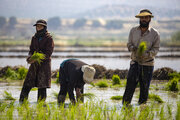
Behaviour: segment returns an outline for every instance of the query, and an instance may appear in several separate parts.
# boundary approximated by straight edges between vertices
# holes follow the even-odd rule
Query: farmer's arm
[[[128,50],[132,52],[133,51],[134,51],[138,49],[133,45],[132,41],[133,39],[133,30],[132,28],[129,34],[127,46]]]
[[[44,51],[45,53],[44,54],[46,55],[46,59],[50,58],[50,57],[52,54],[54,47],[54,42],[51,36],[50,38],[49,36],[48,41],[48,42],[46,46],[46,50]]]
[[[34,45],[33,40],[34,40],[32,36],[32,38],[31,41],[29,54],[26,60],[29,64],[31,64],[35,62],[32,60],[30,60],[30,58],[33,54],[35,50],[34,49],[33,43]]]
[[[154,38],[154,44],[153,42],[152,47],[148,52],[148,56],[151,57],[155,57],[157,54],[159,50],[160,44],[160,37],[159,33],[157,33]]]

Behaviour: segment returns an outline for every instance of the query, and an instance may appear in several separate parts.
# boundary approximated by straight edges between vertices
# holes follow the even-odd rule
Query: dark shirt
[[[65,77],[63,80],[66,80],[67,84],[68,84],[67,87],[68,92],[69,96],[69,97],[71,100],[75,100],[73,91],[76,87],[77,88],[83,89],[83,87],[85,83],[83,80],[83,71],[82,73],[81,68],[83,65],[87,65],[87,64],[79,60],[75,59],[68,59],[67,61],[66,59],[64,63],[63,61],[63,68],[61,65],[61,69],[63,69],[66,79]]]

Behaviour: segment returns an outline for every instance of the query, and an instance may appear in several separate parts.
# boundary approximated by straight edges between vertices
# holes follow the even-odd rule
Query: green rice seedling
[[[162,106],[159,114],[160,120],[167,120],[165,118],[164,107],[165,106]]]
[[[30,90],[32,91],[37,91],[39,89],[35,87]]]
[[[166,90],[173,91],[179,91],[179,87],[178,80],[177,78],[173,78],[173,79],[169,81],[166,87]]]
[[[94,87],[95,87],[95,84],[92,82],[89,84]]]
[[[6,71],[5,76],[4,74],[5,79],[9,79],[8,78],[12,80],[17,80],[18,76],[16,72],[10,68],[9,67]]]
[[[121,84],[120,77],[117,75],[113,75],[112,77],[112,81],[113,85],[120,84]]]
[[[13,116],[14,106],[14,102],[11,102],[9,106],[8,107],[7,111],[6,112],[6,119],[11,120],[13,120]]]
[[[103,80],[102,80],[98,82],[97,81],[96,85],[101,88],[109,87],[108,86],[108,85],[107,81]]]
[[[168,115],[168,119],[171,119],[172,117],[172,109],[168,103],[167,105]]]
[[[31,57],[30,59],[35,61],[38,62],[39,66],[41,64],[42,60],[44,60],[46,56],[44,55],[46,54],[40,53],[35,51]]]
[[[177,81],[180,81],[180,71],[179,73],[175,72],[171,73],[168,74],[168,75],[170,78],[171,79],[175,78],[179,80]]]
[[[26,75],[27,75],[28,69],[24,68],[26,67],[21,67],[20,69],[19,67],[17,74],[18,72],[18,79],[21,80],[25,79]]]
[[[12,97],[12,94],[7,92],[8,91],[4,91],[4,95],[3,95],[6,101],[7,100],[16,100],[16,99]]]
[[[164,102],[160,97],[159,95],[153,94],[149,94],[148,99],[155,101],[157,101],[159,103],[163,103]]]
[[[123,98],[123,96],[113,96],[112,95],[111,100],[122,100]]]
[[[180,101],[178,101],[177,104],[177,109],[176,116],[176,120],[180,120]]]
[[[81,95],[83,96],[81,97],[87,97],[85,98],[91,99],[95,97],[96,96],[92,93],[85,93]]]
[[[59,72],[57,72],[56,78],[56,82],[55,83],[59,84],[60,83],[59,80]]]
[[[141,56],[142,56],[142,55],[147,49],[146,42],[142,41],[139,46],[138,49],[138,55]]]
[[[53,94],[57,100],[58,97],[58,94],[60,94],[54,91]]]

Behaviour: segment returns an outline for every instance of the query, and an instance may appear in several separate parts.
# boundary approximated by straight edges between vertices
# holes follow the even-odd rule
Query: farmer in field
[[[47,24],[45,20],[40,19],[34,25],[36,28],[36,32],[34,36],[32,37],[29,54],[27,61],[30,65],[28,72],[23,85],[19,101],[23,103],[24,99],[28,99],[28,95],[30,91],[33,87],[37,87],[38,89],[38,100],[45,100],[47,95],[46,94],[46,88],[50,88],[51,86],[51,57],[54,47],[54,43],[52,37],[48,32],[47,29]],[[39,53],[43,53],[45,56],[45,57],[40,64],[32,58],[32,55],[37,52]]]
[[[149,88],[152,77],[152,75],[154,67],[154,59],[157,54],[159,50],[160,44],[160,36],[157,30],[149,26],[150,20],[154,17],[151,12],[147,9],[142,9],[139,14],[134,17],[139,18],[140,25],[132,28],[130,31],[129,37],[127,45],[128,49],[131,53],[131,58],[130,67],[127,78],[127,82],[125,91],[123,97],[123,104],[130,104],[135,90],[136,86],[139,81],[140,85],[140,94],[138,103],[141,104],[146,103],[148,96]]]
[[[69,59],[65,60],[61,63],[59,72],[60,88],[59,94],[58,97],[58,103],[61,104],[65,102],[65,98],[68,92],[70,101],[74,104],[76,103],[73,91],[75,90],[76,92],[76,99],[78,102],[79,98],[82,102],[83,100],[84,99],[80,96],[83,94],[84,84],[87,83],[91,83],[93,81],[95,73],[95,69],[91,66],[90,66],[83,62],[79,60],[75,59]]]

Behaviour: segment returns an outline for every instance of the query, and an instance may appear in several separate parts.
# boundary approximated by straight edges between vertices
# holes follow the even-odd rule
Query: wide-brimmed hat
[[[145,16],[150,16],[151,18],[155,17],[153,16],[151,11],[147,9],[142,9],[144,10],[141,10],[139,14],[134,17],[139,18]]]
[[[83,65],[81,68],[81,69],[83,73],[83,79],[85,83],[90,83],[94,80],[94,76],[96,71],[92,66],[87,65]]]
[[[37,24],[42,25],[47,27],[47,22],[45,20],[41,19],[37,21],[36,24],[32,25],[34,26],[39,25]]]

